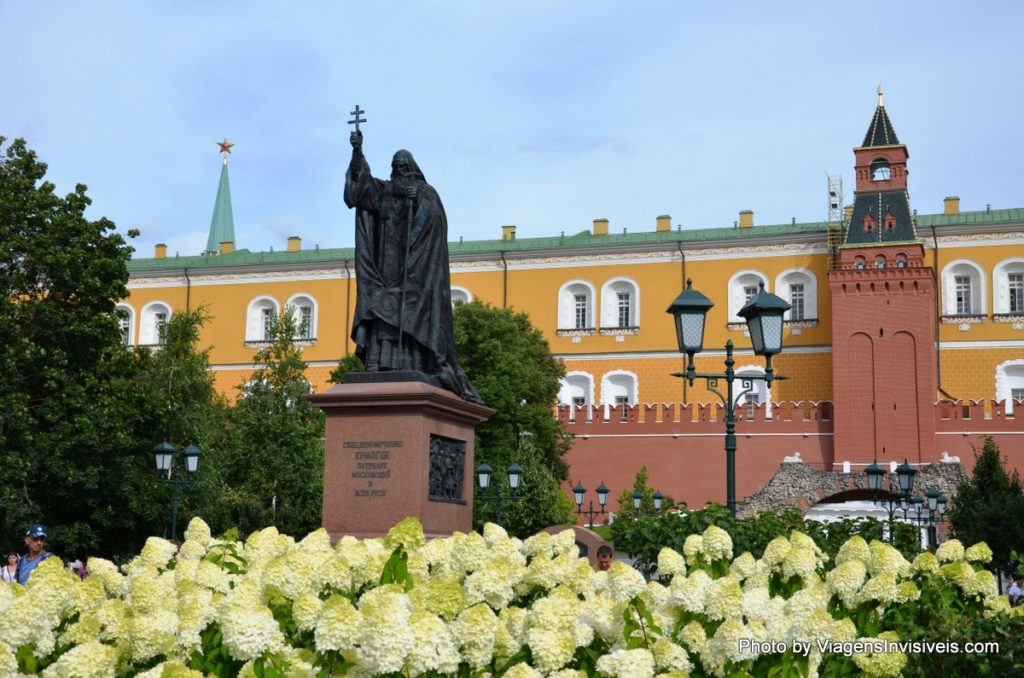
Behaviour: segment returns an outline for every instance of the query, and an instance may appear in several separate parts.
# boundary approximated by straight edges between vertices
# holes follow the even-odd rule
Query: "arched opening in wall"
[[[131,347],[134,343],[134,337],[135,315],[134,309],[129,305],[124,303],[118,303],[115,308],[118,320],[121,340],[124,345]]]
[[[1012,360],[1003,363],[996,368],[996,399],[1004,402],[1005,410],[1007,415],[1013,415],[1016,407],[1020,406],[1024,400],[1024,360]]]
[[[315,300],[309,295],[301,294],[292,296],[286,303],[286,307],[291,309],[292,317],[295,324],[295,340],[306,341],[314,341],[317,336],[317,306]]]
[[[581,280],[566,283],[560,290],[558,297],[558,329],[587,333],[594,329],[594,289],[591,284]]]
[[[871,162],[871,181],[885,181],[891,178],[890,164],[883,156],[875,159]]]
[[[603,286],[601,296],[601,329],[625,329],[638,327],[639,307],[639,287],[634,281],[624,278],[618,278],[610,281]]]
[[[815,520],[826,524],[825,530],[828,530],[827,524],[848,519],[873,518],[887,523],[889,515],[885,506],[875,503],[873,493],[867,489],[854,489],[844,491],[827,497],[807,509],[804,514],[805,520]],[[895,521],[910,524],[917,524],[913,518],[903,519],[902,512],[897,511],[894,517]],[[927,548],[927,532],[921,527],[920,536],[922,548]],[[890,535],[888,525],[883,525],[883,536],[887,541]]]
[[[866,265],[866,261],[865,261],[864,257],[859,256],[854,259],[854,267],[859,270],[865,269]]]
[[[738,312],[748,300],[758,293],[760,284],[764,284],[766,291],[770,291],[767,277],[758,271],[748,271],[737,272],[729,281],[729,323],[739,323],[744,321],[738,316]]]
[[[949,263],[943,270],[942,276],[944,315],[985,315],[985,300],[984,285],[981,268],[976,263],[966,260],[958,260]]]
[[[587,419],[590,420],[594,388],[592,375],[585,372],[570,372],[563,378],[559,396],[559,404],[570,406],[570,421],[575,421],[577,408],[584,407],[587,413]]]
[[[166,339],[165,334],[165,327],[171,317],[170,305],[163,302],[151,302],[142,309],[140,323],[140,336],[139,341],[140,345],[156,346],[164,344]]]
[[[247,308],[245,341],[258,343],[270,341],[272,329],[279,313],[279,309],[277,301],[271,297],[263,296],[252,300]]]
[[[790,269],[778,275],[775,285],[775,293],[790,303],[791,308],[785,314],[785,321],[796,321],[813,320],[817,318],[817,280],[813,272],[806,269]]]
[[[637,404],[637,378],[635,374],[627,371],[617,370],[605,374],[602,379],[601,390],[601,403],[607,407],[622,406],[620,417],[622,421],[628,420],[628,412],[627,407]]]
[[[882,269],[886,268],[887,263],[885,255],[878,255],[875,259],[875,268]]]
[[[453,286],[451,289],[451,300],[453,309],[459,306],[469,303],[473,300],[472,294],[465,288]]]
[[[907,265],[907,259],[906,255],[902,253],[898,253],[896,256],[896,268],[905,268]]]
[[[1003,314],[1024,315],[1024,259],[1013,259],[1003,261],[996,265],[993,270],[994,313]]]
[[[735,375],[734,391],[736,410],[743,412],[744,419],[749,421],[753,420],[756,414],[756,405],[765,404],[765,419],[770,419],[772,407],[768,389],[764,381],[760,379],[750,379],[750,377],[764,377],[764,368],[754,366],[744,366],[736,370]]]

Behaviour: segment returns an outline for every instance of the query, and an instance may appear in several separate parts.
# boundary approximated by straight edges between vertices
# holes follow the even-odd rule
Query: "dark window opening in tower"
[[[895,229],[896,225],[896,219],[894,215],[887,212],[884,218],[884,226],[886,231],[891,231]]]
[[[870,214],[869,214],[864,217],[863,226],[865,232],[872,232],[875,227],[875,221],[874,217]]]
[[[889,162],[884,158],[877,158],[871,162],[871,169],[872,181],[885,181],[891,178]]]

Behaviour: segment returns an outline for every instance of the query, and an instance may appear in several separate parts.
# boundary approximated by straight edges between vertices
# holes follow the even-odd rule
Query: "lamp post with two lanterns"
[[[176,524],[182,489],[196,484],[195,475],[197,471],[200,453],[200,449],[192,443],[186,446],[182,452],[184,463],[180,464],[175,461],[176,448],[170,442],[165,441],[155,446],[153,450],[158,476],[158,482],[173,487],[173,501],[171,535],[172,541],[177,539]]]
[[[493,504],[495,508],[495,524],[501,525],[502,508],[505,503],[517,501],[523,497],[516,493],[521,485],[524,470],[516,463],[512,463],[507,470],[510,491],[509,495],[495,494],[486,495],[480,494],[476,498]],[[493,471],[487,463],[482,463],[477,468],[478,483],[481,490],[486,490],[490,487]]]
[[[634,509],[640,514],[641,512],[644,496],[641,491],[637,490],[632,495]],[[658,490],[656,490],[652,497],[654,505],[654,509],[656,512],[661,510],[665,496]]]
[[[892,524],[897,509],[902,512],[904,522],[912,522],[927,528],[928,544],[929,548],[937,542],[937,532],[936,527],[943,519],[948,500],[934,486],[925,492],[925,497],[913,496],[914,478],[917,472],[906,460],[895,469],[896,481],[890,480],[889,487],[883,489],[885,470],[875,461],[865,469],[874,503],[887,509],[890,526],[890,539],[894,538],[892,531]]]
[[[746,321],[755,355],[764,356],[766,363],[764,375],[740,376],[744,390],[734,395],[735,376],[732,340],[726,342],[725,372],[721,373],[697,373],[694,364],[694,355],[702,351],[706,314],[714,305],[712,301],[692,287],[692,280],[688,279],[687,286],[666,311],[674,316],[679,351],[687,356],[686,372],[671,375],[686,379],[691,386],[695,379],[704,379],[709,391],[715,394],[724,404],[726,432],[725,439],[728,508],[736,516],[735,475],[735,455],[736,447],[735,424],[736,401],[753,391],[753,381],[763,381],[769,390],[773,381],[784,380],[788,377],[775,374],[771,364],[772,357],[782,351],[783,316],[791,307],[789,303],[765,290],[763,282],[759,284],[759,289],[737,313]],[[726,393],[719,392],[718,380],[725,380]]]
[[[593,526],[594,517],[605,514],[605,509],[610,491],[602,481],[596,490],[599,506],[599,510],[595,511],[593,507],[593,501],[590,499],[588,511],[584,511],[582,507],[585,497],[586,489],[580,481],[573,488],[574,500],[577,507],[577,514],[582,517],[586,515],[588,519],[588,526]]]

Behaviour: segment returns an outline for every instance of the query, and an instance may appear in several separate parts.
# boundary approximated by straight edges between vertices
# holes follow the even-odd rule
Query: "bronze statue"
[[[442,387],[471,402],[483,402],[458,364],[454,339],[445,212],[438,194],[426,181],[410,152],[401,149],[393,156],[391,181],[374,179],[361,149],[363,136],[358,128],[360,108],[356,107],[353,133],[350,138],[353,154],[346,176],[344,197],[347,207],[356,208],[355,236],[357,295],[352,334],[357,356],[363,361],[368,372],[403,371],[419,373],[411,376]]]

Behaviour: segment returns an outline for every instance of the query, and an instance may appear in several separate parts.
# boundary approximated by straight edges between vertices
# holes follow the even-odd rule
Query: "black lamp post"
[[[172,525],[171,534],[172,541],[177,539],[176,523],[182,489],[194,485],[201,450],[193,444],[186,446],[182,452],[184,464],[175,463],[176,448],[168,442],[164,441],[154,447],[153,452],[158,474],[157,479],[160,483],[171,486],[173,490]]]
[[[893,527],[894,514],[898,507],[902,509],[905,518],[911,501],[910,496],[913,489],[914,476],[918,472],[906,461],[896,468],[896,483],[890,478],[889,488],[882,489],[885,475],[884,469],[878,465],[877,460],[865,469],[869,488],[873,495],[873,503],[886,508],[890,527],[890,541],[894,540]]]
[[[605,508],[608,498],[609,490],[602,481],[596,490],[599,506],[599,510],[595,511],[593,507],[593,501],[590,500],[587,512],[582,510],[582,505],[584,501],[586,489],[579,481],[573,489],[574,499],[577,506],[577,514],[581,516],[586,515],[588,520],[587,525],[592,528],[594,516],[605,514]]]
[[[638,490],[633,493],[633,506],[636,511],[641,512],[643,501],[643,493]],[[656,512],[661,510],[665,496],[657,489],[653,495],[654,508]]]
[[[512,463],[507,470],[507,474],[510,494],[506,495],[498,494],[478,495],[477,498],[493,504],[495,508],[495,523],[501,525],[501,514],[503,505],[507,502],[519,501],[522,497],[517,492],[520,488],[524,470],[516,463]],[[477,469],[478,484],[482,490],[486,490],[490,487],[493,471],[487,463],[481,463]]]
[[[687,287],[666,311],[674,316],[679,351],[687,356],[686,372],[671,375],[689,380],[691,386],[696,378],[704,379],[708,389],[720,399],[725,407],[726,434],[725,439],[727,486],[727,504],[734,517],[736,513],[735,480],[735,453],[736,449],[735,418],[736,400],[751,393],[753,381],[764,381],[769,390],[773,381],[788,378],[774,373],[771,363],[772,357],[782,351],[783,315],[791,306],[781,298],[766,291],[762,282],[758,291],[737,313],[746,321],[755,355],[764,356],[766,363],[764,375],[741,376],[744,390],[735,397],[733,385],[736,378],[734,370],[733,344],[730,339],[726,345],[725,373],[696,373],[694,363],[694,355],[702,351],[706,314],[714,305],[707,297],[692,288],[692,280],[687,279]],[[718,379],[725,379],[727,389],[724,395],[717,389]]]

